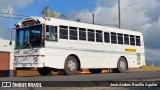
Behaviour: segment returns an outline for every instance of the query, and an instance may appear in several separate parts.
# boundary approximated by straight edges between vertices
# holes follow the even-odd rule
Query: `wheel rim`
[[[120,66],[124,71],[126,67],[125,61],[120,61]]]
[[[71,71],[75,71],[76,69],[76,62],[73,60],[69,60],[68,65],[69,70]]]

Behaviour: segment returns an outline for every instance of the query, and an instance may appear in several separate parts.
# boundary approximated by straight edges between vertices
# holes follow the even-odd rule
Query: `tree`
[[[43,17],[49,17],[58,18],[62,15],[58,12],[51,12],[53,11],[49,8],[51,7],[47,7],[42,11]]]

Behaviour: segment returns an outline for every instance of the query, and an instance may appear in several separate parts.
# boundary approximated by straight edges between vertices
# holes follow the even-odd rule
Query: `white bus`
[[[65,74],[70,75],[74,74],[78,71],[80,71],[84,68],[88,68],[91,73],[100,73],[104,69],[111,69],[115,73],[120,73],[124,72],[129,68],[137,68],[145,65],[144,42],[142,33],[135,31],[126,30],[97,25],[90,24],[72,21],[53,18],[45,17],[46,18],[40,17],[29,17],[22,19],[19,23],[15,24],[16,28],[15,52],[15,57],[13,65],[16,69],[28,69],[37,68],[38,72],[42,75],[47,75],[53,70],[63,70]]]

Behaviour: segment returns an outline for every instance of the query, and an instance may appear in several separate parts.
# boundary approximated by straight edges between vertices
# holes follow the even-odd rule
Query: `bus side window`
[[[57,27],[53,26],[51,26],[47,25],[46,30],[46,34],[45,34],[47,42],[48,41],[57,41]]]
[[[96,42],[95,41],[95,37],[94,30],[88,29],[88,41]]]
[[[111,43],[116,44],[117,44],[117,34],[112,32],[111,35]]]
[[[136,46],[141,46],[140,36],[136,36]]]
[[[98,31],[97,29],[96,34],[96,42],[103,42],[102,33],[102,31]]]
[[[49,40],[52,41],[57,41],[57,27],[53,26],[50,26],[50,31]]]
[[[79,40],[86,40],[86,29],[83,28],[79,28]]]
[[[118,34],[118,44],[123,44],[123,34]]]
[[[49,32],[49,27],[50,26],[46,25],[46,32]]]
[[[60,39],[68,39],[68,27],[66,26],[60,26],[59,33],[60,31],[60,37],[59,35]]]
[[[110,41],[110,34],[108,32],[104,32],[104,39],[105,43],[109,43]]]
[[[134,47],[135,43],[135,36],[134,35],[130,35],[130,45],[133,45]]]
[[[69,30],[70,34],[69,32],[70,36],[70,40],[77,40],[77,28],[75,27],[70,27]]]
[[[129,35],[125,34],[124,35],[124,44],[129,45]]]
[[[49,40],[49,26],[47,24],[46,27],[45,38],[48,42]]]

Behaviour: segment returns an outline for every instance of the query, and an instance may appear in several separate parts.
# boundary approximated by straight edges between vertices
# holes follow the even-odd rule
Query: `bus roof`
[[[105,26],[92,24],[87,23],[79,22],[68,20],[53,18],[48,17],[42,18],[44,17],[30,16],[32,17],[28,17],[21,20],[21,21],[17,24],[22,25],[22,22],[25,21],[30,20],[28,19],[36,20],[34,21],[38,20],[42,23],[44,23],[48,25],[52,25],[57,26],[61,25],[75,27],[90,29],[99,30],[110,32],[116,32],[120,33],[138,35],[142,35],[142,33],[137,31],[122,29]]]

